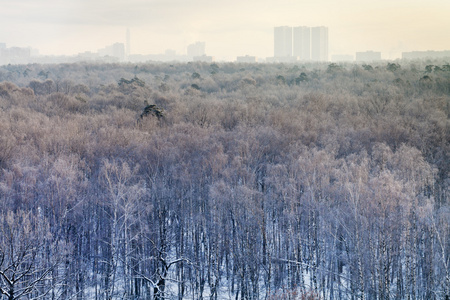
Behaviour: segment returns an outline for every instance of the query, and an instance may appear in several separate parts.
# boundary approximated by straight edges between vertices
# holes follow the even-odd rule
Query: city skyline
[[[330,28],[329,54],[347,54],[372,49],[383,53],[383,59],[400,58],[403,51],[450,50],[448,35],[450,28],[450,1],[430,0],[425,4],[420,0],[376,1],[363,1],[345,0],[335,3],[329,0],[305,1],[301,2],[290,0],[271,1],[267,0],[258,1],[250,0],[245,2],[233,0],[223,3],[195,0],[184,1],[138,0],[123,1],[83,0],[74,2],[51,0],[34,1],[28,0],[2,0],[2,8],[0,15],[0,41],[9,45],[38,48],[44,55],[73,55],[86,51],[92,51],[117,42],[126,43],[124,31],[129,28],[132,34],[131,53],[163,53],[167,49],[172,49],[179,53],[185,53],[187,45],[204,40],[208,46],[208,51],[221,60],[233,59],[237,56],[252,55],[259,57],[269,57],[273,55],[273,27],[283,25],[297,25],[300,19],[302,25],[312,27],[321,25]]]
[[[166,49],[164,53],[154,54],[129,54],[130,46],[130,33],[127,29],[126,39],[126,43],[117,42],[99,49],[95,52],[87,51],[82,52],[75,55],[39,55],[39,50],[28,47],[23,48],[13,46],[8,48],[6,43],[0,42],[0,65],[11,64],[50,63],[71,63],[83,61],[110,62],[131,62],[136,63],[150,61],[154,61],[167,62],[171,61],[184,62],[194,61],[211,62],[226,62],[223,60],[216,60],[214,55],[206,55],[206,43],[198,41],[187,46],[187,54],[181,54],[171,49]],[[359,63],[380,61],[387,59],[382,59],[382,52],[370,50],[356,52],[355,54],[335,54],[327,55],[328,33],[328,28],[324,27],[315,27],[315,37],[310,39],[312,28],[303,26],[290,28],[287,26],[281,26],[290,29],[293,35],[288,47],[292,46],[292,52],[286,55],[272,56],[265,58],[261,58],[250,55],[238,56],[228,61],[233,62],[255,63],[258,62],[287,62],[291,63],[302,62],[354,62]],[[426,51],[409,51],[401,53],[401,59],[411,60],[422,59],[435,59],[450,58],[450,50],[437,51],[431,50]],[[295,29],[301,29],[302,34],[297,33],[298,37],[294,39]],[[274,53],[276,46],[274,33]],[[316,45],[311,46],[313,39]],[[314,54],[310,55],[313,50]]]

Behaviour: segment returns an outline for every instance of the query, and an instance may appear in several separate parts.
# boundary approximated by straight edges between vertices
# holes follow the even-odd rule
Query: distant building
[[[127,29],[126,34],[126,57],[129,57],[131,53],[131,38],[130,29]]]
[[[166,56],[170,56],[175,57],[176,55],[176,51],[172,49],[166,49],[164,53]]]
[[[38,49],[32,48],[30,50],[30,54],[33,58],[33,56],[35,57],[40,55],[40,53]]]
[[[435,58],[450,58],[450,50],[440,51],[434,51],[430,50],[428,51],[418,51],[406,52],[402,52],[402,59],[416,59]]]
[[[293,27],[293,56],[302,61],[311,60],[311,28],[305,26]]]
[[[255,56],[251,56],[247,55],[245,56],[238,56],[236,60],[237,62],[246,63],[255,63],[257,61]]]
[[[331,57],[331,61],[336,62],[349,62],[354,61],[354,56],[352,55],[332,55]]]
[[[293,63],[297,62],[297,58],[292,56],[290,57],[268,57],[266,58],[266,62],[271,63]]]
[[[328,61],[328,28],[323,26],[319,26],[321,27],[312,27],[311,30],[311,59],[314,61]]]
[[[187,48],[187,55],[193,57],[202,56],[206,55],[205,46],[205,42],[196,42],[196,43],[188,45]]]
[[[26,48],[16,47],[6,48],[5,44],[4,43],[5,47],[1,46],[0,49],[0,64],[7,64],[11,63],[14,64],[18,64],[29,63],[31,55],[31,48]]]
[[[16,47],[13,47],[9,48],[1,48],[1,55],[4,57],[13,58],[11,59],[18,58],[29,58],[31,55],[31,48],[24,48]]]
[[[214,61],[214,57],[212,56],[200,55],[202,56],[195,56],[193,57],[193,61],[198,62],[212,62]]]
[[[6,43],[0,43],[0,49],[5,49],[6,47]]]
[[[108,57],[106,56],[118,59],[119,61],[123,61],[125,58],[125,45],[122,43],[116,43],[114,44],[106,47],[97,51],[100,56]]]
[[[268,58],[268,61],[281,62],[294,62],[298,60],[305,61],[309,60],[318,61],[328,61],[328,28],[323,26],[317,27],[312,27],[300,26],[296,27],[282,26],[274,27],[274,58]]]
[[[166,49],[164,53],[162,59],[161,57],[161,61],[176,61],[178,57],[177,56],[176,51],[172,49]]]
[[[86,60],[88,61],[93,60],[97,60],[99,58],[99,54],[98,53],[94,53],[89,51],[84,51],[86,52],[80,53],[78,54],[78,58],[82,60]]]
[[[356,52],[356,61],[361,62],[367,62],[380,61],[381,59],[381,52],[370,51],[366,51],[364,52]]]
[[[274,30],[274,57],[277,58],[283,58],[292,57],[292,27],[286,26],[281,26],[279,27],[275,27]]]

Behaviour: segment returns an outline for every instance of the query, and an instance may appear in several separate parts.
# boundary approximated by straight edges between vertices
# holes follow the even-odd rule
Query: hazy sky
[[[329,32],[330,54],[353,54],[357,51],[373,50],[382,52],[382,58],[398,58],[402,51],[423,50],[450,50],[450,0],[230,0],[226,1],[204,0],[0,0],[0,42],[6,43],[8,47],[17,46],[38,48],[41,54],[75,54],[86,51],[94,51],[117,42],[125,42],[126,28],[131,30],[131,53],[150,54],[162,53],[167,49],[173,49],[179,54],[186,54],[186,45],[199,41],[206,41],[206,53],[220,59],[234,60],[236,56],[248,54],[263,57],[273,56],[273,27],[285,25],[292,26],[328,26]]]

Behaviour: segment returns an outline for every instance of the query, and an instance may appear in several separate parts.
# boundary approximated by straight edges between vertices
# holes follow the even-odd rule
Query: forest
[[[0,292],[2,299],[215,299],[374,299],[450,299],[450,64],[443,60],[383,62],[370,64],[307,63],[301,64],[182,63],[104,64],[99,63],[0,65]]]

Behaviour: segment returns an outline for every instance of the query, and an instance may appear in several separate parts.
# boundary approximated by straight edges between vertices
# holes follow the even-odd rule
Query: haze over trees
[[[326,64],[144,64],[140,65],[110,64],[9,65],[0,67],[0,292],[5,299],[386,299],[448,299],[450,295],[450,66],[444,61],[417,62],[411,63],[381,63],[376,65]]]

